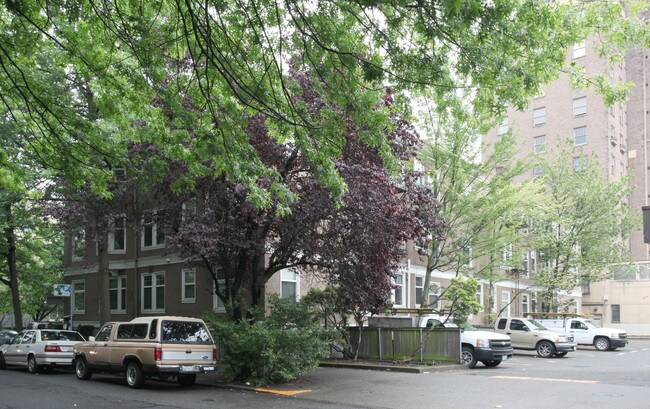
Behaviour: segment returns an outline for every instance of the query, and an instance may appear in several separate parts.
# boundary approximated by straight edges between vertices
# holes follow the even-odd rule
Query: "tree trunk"
[[[109,274],[108,245],[108,241],[107,234],[98,234],[97,247],[98,245],[98,273],[99,315],[100,325],[101,325],[110,320],[109,284]]]
[[[16,261],[16,240],[12,217],[12,209],[11,204],[5,204],[5,212],[9,225],[4,230],[8,248],[6,253],[8,263],[9,275],[15,325],[16,330],[20,331],[23,329],[22,316],[22,312],[19,294],[19,282]]]

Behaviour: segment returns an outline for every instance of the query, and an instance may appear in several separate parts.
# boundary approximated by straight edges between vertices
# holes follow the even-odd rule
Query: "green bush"
[[[214,315],[207,316],[206,320],[209,324],[221,347],[224,361],[228,364],[228,375],[231,381],[244,381],[259,385],[286,382],[303,374],[317,366],[321,358],[327,356],[331,333],[315,319],[315,314],[311,309],[299,302],[283,300],[275,296],[270,300],[270,315],[252,320],[242,320],[236,323]]]

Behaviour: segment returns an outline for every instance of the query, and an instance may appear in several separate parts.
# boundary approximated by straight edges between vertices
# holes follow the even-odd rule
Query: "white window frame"
[[[522,314],[524,317],[526,313],[527,314],[531,312],[530,295],[526,293],[522,293],[521,295],[522,303]]]
[[[181,300],[182,303],[195,303],[196,301],[197,286],[196,284],[197,278],[196,273],[196,269],[192,268],[193,269],[183,269],[181,274],[182,280],[181,287],[182,291]],[[188,296],[188,287],[193,287],[193,296]],[[188,277],[190,273],[194,276],[192,282],[188,281]]]
[[[586,145],[587,143],[587,127],[585,126],[580,126],[582,127],[578,127],[574,128],[574,142],[575,146],[579,146]],[[578,142],[578,138],[583,139],[581,138],[585,138],[583,142]],[[584,134],[579,135],[579,131],[582,131],[580,130],[584,130]]]
[[[166,235],[162,232],[162,241],[159,243],[158,230],[159,227],[156,221],[156,217],[159,211],[160,210],[153,210],[146,212],[142,219],[141,246],[141,250],[147,250],[165,248]],[[146,235],[145,233],[147,228],[151,228],[151,237],[152,245],[145,245],[145,241]],[[151,221],[149,224],[147,221],[147,217],[151,217]]]
[[[219,313],[225,313],[226,311],[225,305],[222,301],[217,294],[216,289],[216,285],[213,281],[213,311]],[[218,281],[220,288],[224,288],[222,287],[225,286],[225,280],[221,279],[222,280],[218,280]]]
[[[117,299],[117,304],[118,308],[116,309],[111,308],[111,313],[116,314],[126,314],[126,302],[127,276],[115,276],[113,277],[109,277],[109,307],[110,305],[110,294],[112,291],[116,291]],[[117,286],[114,288],[111,287],[111,280],[115,280]],[[124,291],[124,296],[122,295]]]
[[[587,114],[587,100],[586,95],[585,97],[581,97],[573,99],[573,116],[576,117],[583,116]]]
[[[439,309],[442,307],[442,302],[440,298],[442,290],[441,282],[430,282],[430,290],[428,296],[429,307]],[[432,296],[436,298],[435,302],[432,302]]]
[[[481,307],[481,311],[485,310],[484,309],[484,299],[483,286],[479,281],[478,286],[478,288],[476,294],[476,299],[478,303],[479,303]]]
[[[141,274],[141,312],[145,313],[154,312],[165,312],[166,283],[165,272],[158,271],[160,272],[144,273]],[[157,302],[157,298],[156,289],[159,287],[163,287],[163,308],[156,308]],[[145,291],[150,287],[151,295],[151,308],[146,308],[145,303]],[[145,277],[152,277],[152,282],[151,286],[145,286]],[[162,276],[164,282],[162,286],[157,284],[157,278]]]
[[[125,254],[127,245],[126,226],[126,216],[123,214],[114,215],[111,219],[111,225],[110,230],[108,236],[108,254]],[[115,237],[122,235],[122,241],[124,244],[124,249],[115,249],[115,242],[116,244]],[[116,219],[120,219],[122,223],[121,227],[116,226]],[[119,233],[121,230],[121,234]]]
[[[507,318],[511,317],[511,294],[509,290],[502,290],[501,293],[501,305],[500,312],[502,309],[501,315],[502,317],[506,317]]]
[[[588,157],[584,155],[581,156],[573,157],[573,171],[576,172],[582,172],[587,170],[588,166]]]
[[[71,308],[74,314],[81,314],[85,313],[85,306],[86,302],[85,297],[85,280],[75,280],[71,282],[72,286],[71,297]],[[80,295],[83,299],[83,309],[77,309],[77,299]],[[83,288],[78,289],[80,283]]]
[[[182,204],[182,221],[185,222],[188,218],[188,216],[195,216],[197,212],[197,206],[196,199],[194,198]]]
[[[545,125],[546,122],[545,117],[545,107],[541,107],[533,110],[533,126],[537,127],[540,126]]]
[[[586,47],[585,40],[582,40],[582,41],[573,45],[572,50],[572,57],[573,59],[580,58],[586,56]]]
[[[395,287],[392,291],[391,297],[395,307],[396,306],[403,307],[404,305],[405,293],[404,288],[405,290],[405,274],[402,272],[397,272],[394,281]],[[397,298],[399,290],[400,299]]]
[[[545,135],[539,135],[534,137],[534,153],[538,154],[539,153],[546,153],[546,140]]]
[[[284,269],[280,271],[280,298],[290,298],[284,295],[282,289],[284,283],[292,283],[295,287],[295,299],[297,302],[300,298],[300,276],[299,272],[294,269],[288,268],[290,269]],[[289,273],[293,276],[288,276]]]
[[[421,296],[424,290],[424,276],[420,275],[413,275],[414,279],[415,299],[415,307],[418,308],[421,306]],[[418,297],[418,290],[420,290],[420,297]]]
[[[543,168],[540,166],[535,166],[532,168],[533,176],[534,177],[541,177],[544,175]]]

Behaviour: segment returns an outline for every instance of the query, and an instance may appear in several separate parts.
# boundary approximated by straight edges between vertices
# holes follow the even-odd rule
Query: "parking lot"
[[[43,394],[35,394],[34,389],[47,391],[47,405],[50,409],[80,407],[112,407],[118,402],[122,408],[139,408],[152,405],[161,408],[333,408],[408,408],[412,407],[461,409],[468,408],[546,408],[553,406],[576,408],[649,408],[650,402],[650,340],[631,340],[630,345],[617,351],[599,352],[592,348],[582,347],[562,358],[539,359],[534,352],[517,351],[512,359],[495,368],[486,368],[479,364],[473,371],[460,366],[437,368],[420,374],[333,368],[318,368],[298,380],[282,385],[274,385],[271,389],[288,392],[283,396],[233,388],[205,375],[201,375],[192,389],[182,389],[175,384],[152,381],[143,390],[133,390],[126,387],[123,377],[98,375],[87,381],[78,381],[71,371],[56,371],[52,374],[31,375],[24,369],[0,370],[0,407],[42,407]]]

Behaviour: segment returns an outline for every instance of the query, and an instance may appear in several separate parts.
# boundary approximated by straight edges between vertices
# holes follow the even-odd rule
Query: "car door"
[[[110,354],[111,349],[109,343],[111,333],[113,328],[113,324],[109,323],[103,326],[97,334],[91,348],[92,360],[88,361],[91,366],[98,368],[107,369],[111,369]]]
[[[511,337],[511,341],[513,348],[530,348],[530,339],[531,337],[529,328],[525,324],[524,322],[518,319],[511,319],[508,330],[508,331],[505,333]]]
[[[571,322],[566,324],[570,325],[570,331],[574,336],[575,341],[579,344],[585,344],[590,345],[593,341],[589,332],[587,325],[580,321],[575,320],[571,320]]]
[[[4,354],[5,362],[9,365],[13,365],[17,364],[17,360],[16,356],[18,351],[20,347],[20,343],[26,331],[23,331],[14,336],[11,342],[7,346],[6,351]]]
[[[36,330],[27,330],[22,338],[20,343],[16,345],[13,355],[14,363],[15,364],[23,366],[27,366],[27,358],[28,354],[32,351],[34,344],[36,340]]]

